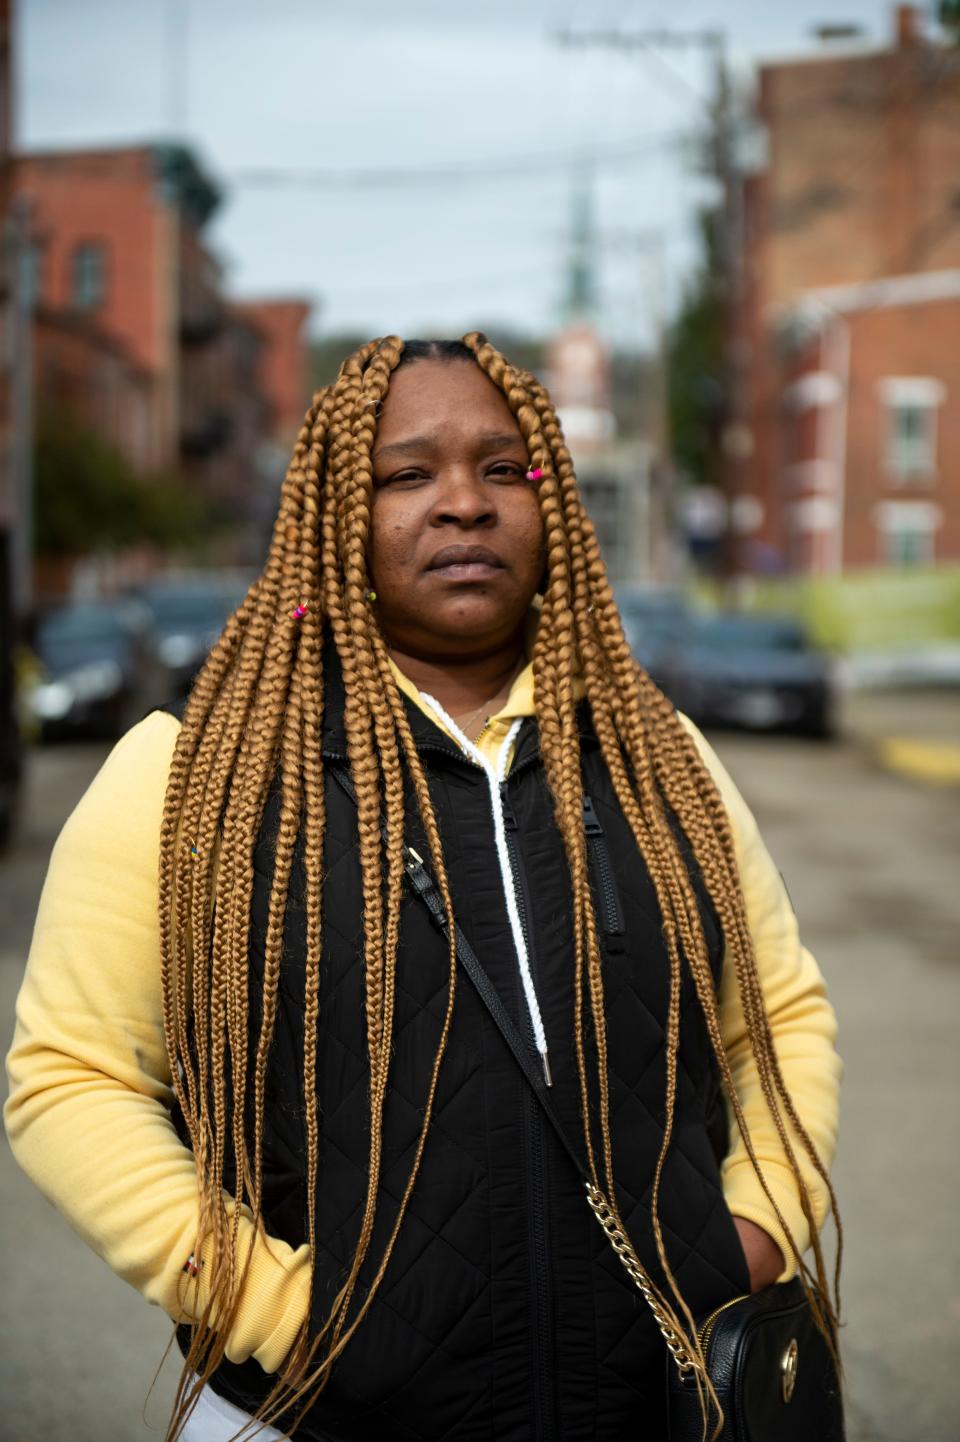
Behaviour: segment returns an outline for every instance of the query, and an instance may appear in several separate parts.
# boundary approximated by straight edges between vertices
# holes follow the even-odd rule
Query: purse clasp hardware
[[[798,1356],[799,1350],[797,1341],[794,1337],[789,1343],[783,1354],[781,1361],[781,1383],[782,1397],[785,1404],[790,1402],[795,1390],[798,1366]]]

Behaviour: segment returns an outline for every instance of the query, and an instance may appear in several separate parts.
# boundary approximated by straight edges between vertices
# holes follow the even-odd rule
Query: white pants
[[[181,1435],[181,1442],[229,1442],[251,1420],[249,1415],[218,1395],[208,1385],[203,1390],[193,1411]],[[243,1434],[243,1442],[279,1442],[286,1435],[269,1426],[264,1426],[257,1430],[256,1424]]]

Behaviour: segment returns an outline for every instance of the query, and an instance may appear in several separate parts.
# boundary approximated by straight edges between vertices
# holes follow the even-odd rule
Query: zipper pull
[[[584,793],[582,802],[582,806],[585,834],[589,836],[603,836],[603,829],[595,810],[592,799],[588,794]]]
[[[500,783],[500,795],[505,827],[508,831],[518,831],[518,825],[516,817],[509,798],[506,780]]]

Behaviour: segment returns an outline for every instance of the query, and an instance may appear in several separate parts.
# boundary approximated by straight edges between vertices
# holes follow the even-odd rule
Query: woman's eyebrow
[[[407,456],[412,454],[433,452],[437,449],[440,437],[435,433],[388,444],[376,449],[373,455],[374,460],[387,459],[393,456]],[[475,438],[474,445],[476,452],[484,455],[513,446],[524,447],[523,439],[518,430],[510,433],[488,433]]]
[[[477,443],[477,450],[485,454],[500,450],[507,449],[513,446],[518,446],[526,450],[522,435],[517,431],[509,433],[489,433],[478,438]]]
[[[395,455],[402,456],[432,450],[436,447],[437,437],[433,436],[420,436],[378,447],[373,454],[373,459],[378,459]]]

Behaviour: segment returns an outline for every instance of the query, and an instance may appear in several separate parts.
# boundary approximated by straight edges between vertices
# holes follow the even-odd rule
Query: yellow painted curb
[[[909,738],[888,738],[878,744],[878,758],[886,768],[910,778],[938,785],[960,785],[960,744],[921,741]]]

